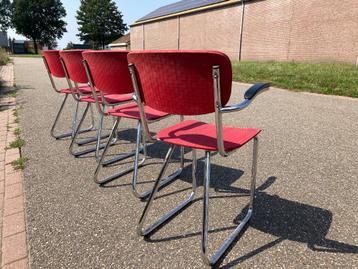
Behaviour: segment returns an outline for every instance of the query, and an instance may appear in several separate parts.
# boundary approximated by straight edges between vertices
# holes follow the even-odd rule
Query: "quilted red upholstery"
[[[60,51],[60,55],[64,62],[69,76],[71,80],[77,83],[88,83],[87,75],[86,74],[82,61],[83,61],[82,54],[83,50],[63,50],[65,51]]]
[[[132,102],[132,103],[127,104],[116,107],[108,110],[108,114],[112,116],[127,118],[139,120],[140,116],[139,109],[136,103]],[[167,116],[170,114],[163,112],[159,111],[147,106],[144,106],[145,114],[147,120],[156,120],[163,117]]]
[[[193,120],[187,120],[162,130],[157,133],[157,138],[167,143],[187,147],[209,151],[218,151],[217,142],[216,129],[215,125]],[[244,145],[253,138],[258,135],[261,131],[260,129],[242,128],[223,128],[224,142],[225,151],[229,152]]]
[[[97,90],[101,91],[105,94],[125,94],[133,92],[133,88],[131,78],[129,73],[128,66],[127,57],[128,51],[87,51],[83,53],[83,58],[87,61],[94,84]]]
[[[56,77],[63,78],[65,77],[65,74],[62,65],[60,61],[60,55],[58,50],[50,50],[46,51],[43,51],[42,54],[46,61],[49,68],[51,74]]]
[[[146,51],[142,52],[132,52],[128,54],[128,62],[134,64],[136,70],[143,101],[146,104],[158,110],[167,112],[172,114],[187,115],[197,115],[215,112],[214,101],[214,94],[212,74],[212,67],[216,65],[220,66],[221,86],[221,96],[222,104],[225,105],[229,100],[231,92],[232,76],[231,63],[228,57],[224,54],[220,52],[210,51]]]

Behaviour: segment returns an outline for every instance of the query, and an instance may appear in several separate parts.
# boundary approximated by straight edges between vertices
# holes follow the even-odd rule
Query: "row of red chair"
[[[44,51],[44,60],[53,86],[56,91],[65,94],[65,103],[68,95],[72,95],[77,103],[87,103],[86,108],[79,122],[73,120],[72,131],[66,136],[73,136],[69,151],[76,156],[95,150],[98,162],[94,175],[95,182],[104,184],[133,170],[132,183],[133,193],[138,197],[146,200],[146,204],[138,223],[138,234],[145,236],[149,235],[193,201],[196,191],[197,150],[203,150],[205,154],[205,166],[203,220],[201,252],[205,264],[216,264],[252,216],[255,188],[259,129],[223,127],[222,122],[223,114],[242,110],[251,104],[255,97],[270,88],[268,84],[256,84],[247,90],[241,103],[227,106],[231,94],[232,78],[231,62],[225,54],[213,51],[141,51],[137,52],[117,51],[89,51],[72,50],[68,51]],[[208,216],[211,157],[215,152],[225,157],[252,140],[254,143],[250,200],[248,210],[244,218],[211,258],[207,253],[208,235]],[[160,188],[180,175],[184,167],[184,148],[190,148],[192,153],[192,190],[189,196],[169,212],[165,214],[155,222],[144,228],[145,220],[154,199]],[[141,193],[137,190],[138,169],[146,160],[146,144],[159,140],[167,143],[170,147],[164,159],[163,165],[152,189]],[[137,120],[136,146],[134,152],[122,153],[113,160],[104,161],[109,146],[117,141],[117,129],[121,118]],[[73,152],[75,144],[84,145],[84,141],[78,141],[78,134],[95,128],[81,129],[91,104],[95,104],[100,117],[96,140],[96,148],[81,152]],[[97,178],[102,167],[134,155],[134,165],[126,170],[102,179]],[[176,114],[179,122],[166,127],[155,134],[150,130],[150,124]],[[176,148],[180,148],[180,168],[164,179],[163,176]],[[115,120],[105,146],[101,144],[103,120],[106,116]],[[185,120],[184,116],[197,116],[214,112],[215,124],[208,123],[197,120]],[[69,86],[65,89],[57,90],[52,76],[66,78]],[[53,133],[63,107],[63,102],[52,129],[52,134],[58,138],[64,137]],[[140,161],[140,154],[144,155]],[[103,153],[99,150],[104,147]],[[76,108],[75,119],[78,112]]]

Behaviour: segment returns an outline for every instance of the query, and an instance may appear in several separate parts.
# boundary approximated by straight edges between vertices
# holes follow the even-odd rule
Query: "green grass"
[[[0,66],[3,65],[5,65],[9,63],[10,61],[10,59],[6,51],[4,50],[6,49],[0,48]]]
[[[12,97],[16,98],[17,94],[17,91],[16,90],[12,90],[6,93],[8,97]]]
[[[11,54],[10,57],[27,58],[40,58],[43,56],[40,54]]]
[[[25,167],[25,165],[28,160],[28,158],[26,157],[20,157],[20,158],[11,162],[11,164],[14,168],[16,170],[23,170]]]
[[[15,140],[10,143],[8,148],[12,149],[16,148],[20,148],[24,146],[25,144],[25,140],[22,139],[18,137],[17,136],[16,140]]]
[[[300,63],[258,62],[233,62],[233,80],[236,81],[249,83],[264,82],[270,82],[273,86],[281,88],[299,91],[306,91],[316,93],[354,97],[358,98],[358,68],[352,65],[344,64],[314,64]]]

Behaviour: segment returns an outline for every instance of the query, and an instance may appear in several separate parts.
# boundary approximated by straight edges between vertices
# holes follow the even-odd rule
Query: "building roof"
[[[228,5],[236,3],[239,3],[243,1],[249,1],[247,0],[183,0],[162,7],[157,9],[136,21],[133,25],[145,24],[144,23],[158,20],[195,12],[212,8]]]
[[[120,44],[126,44],[130,42],[130,33],[127,34],[121,37],[109,44],[109,46],[112,46]]]

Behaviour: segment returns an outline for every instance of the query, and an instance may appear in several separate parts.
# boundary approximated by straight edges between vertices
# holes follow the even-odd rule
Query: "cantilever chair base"
[[[147,198],[150,194],[152,190],[145,191],[141,193],[137,190],[138,169],[144,166],[145,162],[148,158],[146,155],[146,144],[142,142],[142,130],[140,121],[138,121],[137,128],[136,140],[136,144],[135,151],[120,154],[114,158],[106,161],[103,160],[106,155],[110,144],[110,139],[108,139],[106,146],[103,151],[94,174],[94,180],[96,184],[102,185],[108,183],[125,175],[133,171],[134,171],[132,179],[132,190],[134,195],[138,198],[143,199]],[[135,156],[134,165],[124,170],[112,175],[99,179],[99,173],[102,167],[105,167],[132,157]],[[181,173],[183,169],[183,149],[181,152],[181,167],[173,173],[166,178],[162,179],[159,185],[159,189],[167,185],[178,177]],[[109,137],[112,137],[116,133],[120,119],[119,117],[113,126]],[[139,161],[139,156],[142,152],[145,156]]]
[[[55,120],[51,128],[51,136],[58,140],[70,137],[73,137],[76,129],[77,121],[77,117],[79,104],[77,101],[76,107],[74,111],[72,122],[72,130],[66,133],[58,134],[57,135],[55,131],[59,120],[61,116],[69,94],[65,94],[65,96],[63,100],[59,110],[55,118]],[[94,130],[94,122],[93,113],[92,116],[92,121],[91,126],[85,129],[79,131],[79,133],[83,133]]]
[[[99,156],[99,151],[104,148],[105,148],[106,144],[100,144],[101,140],[108,137],[110,135],[102,135],[101,132],[102,127],[103,123],[103,119],[101,119],[99,126],[97,130],[97,134],[95,137],[78,141],[77,140],[78,135],[81,133],[81,129],[82,125],[91,106],[91,104],[87,103],[85,110],[77,127],[72,138],[72,140],[69,149],[70,154],[77,158],[84,155],[94,152],[96,153],[96,157],[98,160]],[[92,142],[97,142],[96,146],[80,151],[75,151],[74,149],[74,145],[78,143],[79,147]],[[111,139],[114,137],[110,136],[111,145],[112,145],[116,142],[116,138],[113,139],[113,142]]]
[[[159,190],[161,186],[166,179],[162,179],[176,146],[171,146],[168,151],[164,160],[162,167],[152,190],[149,194],[149,199],[148,197],[147,203],[140,219],[137,227],[137,231],[138,235],[148,236],[154,232],[158,228],[172,218],[179,212],[187,206],[194,200],[196,191],[197,184],[196,175],[196,169],[197,165],[196,152],[194,149],[192,152],[193,157],[192,164],[192,191],[188,197],[181,202],[175,207],[146,228],[143,228],[146,217],[150,209],[155,196]],[[174,176],[175,173],[168,177],[167,178],[168,181],[171,176]],[[176,175],[176,177],[180,175],[182,169],[180,169],[180,173]]]
[[[201,254],[204,262],[208,265],[214,265],[221,259],[227,250],[235,240],[240,233],[248,223],[253,213],[253,205],[255,192],[257,163],[258,145],[258,139],[256,136],[254,139],[253,151],[252,172],[250,192],[250,200],[248,210],[245,216],[235,229],[222,244],[211,258],[207,255],[208,238],[209,206],[209,191],[211,167],[211,156],[214,152],[205,151],[205,169],[203,207],[202,239],[201,242]],[[189,196],[168,212],[163,215],[157,220],[146,228],[143,228],[146,217],[152,205],[152,203],[160,187],[161,179],[166,170],[167,166],[176,146],[171,146],[167,154],[163,165],[155,183],[141,217],[138,223],[137,230],[138,235],[145,236],[149,236],[173,217],[177,215],[177,213],[184,209],[194,200],[196,191],[196,169],[197,165],[196,154],[196,150],[193,148],[192,175],[193,180],[192,185],[192,191]]]

